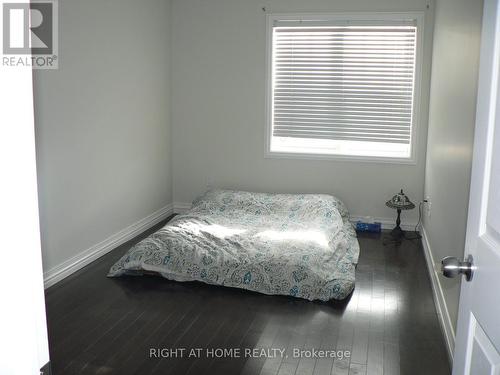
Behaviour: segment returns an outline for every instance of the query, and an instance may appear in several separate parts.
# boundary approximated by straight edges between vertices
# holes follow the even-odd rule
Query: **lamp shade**
[[[391,198],[391,199],[386,202],[386,206],[387,206],[394,209],[407,210],[415,208],[415,206],[403,192],[402,188],[400,192],[401,193],[398,193]]]

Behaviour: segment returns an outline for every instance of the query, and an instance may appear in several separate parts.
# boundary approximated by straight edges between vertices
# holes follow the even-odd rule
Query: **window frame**
[[[414,11],[410,12],[386,12],[326,13],[322,14],[310,13],[275,13],[266,15],[266,92],[265,99],[266,133],[265,158],[271,158],[329,160],[371,162],[416,165],[417,161],[421,123],[421,96],[424,44],[424,21],[425,13],[421,11]],[[410,157],[363,156],[338,154],[330,154],[308,153],[277,151],[271,151],[271,143],[273,135],[273,81],[273,26],[275,21],[294,20],[302,20],[300,19],[320,21],[370,21],[394,21],[411,20],[415,22],[417,27],[416,34],[416,45],[414,87],[412,115],[412,125],[410,143]]]

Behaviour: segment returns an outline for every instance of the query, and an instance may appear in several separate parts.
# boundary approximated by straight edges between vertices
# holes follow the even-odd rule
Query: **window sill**
[[[389,157],[361,156],[334,154],[318,154],[306,153],[284,152],[279,152],[266,150],[265,157],[267,159],[288,159],[311,160],[320,160],[339,161],[371,163],[392,164],[413,165],[417,164],[414,157],[407,158]]]

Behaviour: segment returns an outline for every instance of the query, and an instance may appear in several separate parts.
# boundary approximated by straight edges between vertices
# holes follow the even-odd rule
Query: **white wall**
[[[187,203],[204,190],[211,178],[214,186],[273,192],[326,192],[335,194],[345,202],[353,215],[365,215],[394,218],[394,212],[385,207],[385,201],[403,187],[414,201],[422,200],[424,173],[431,43],[432,45],[432,10],[426,8],[427,0],[275,0],[271,1],[243,0],[172,0],[172,109],[174,202]],[[422,86],[421,131],[419,136],[418,161],[416,165],[407,165],[313,160],[265,159],[266,35],[264,5],[268,12],[281,13],[294,12],[391,11],[426,11],[424,70],[424,81]],[[403,220],[417,221],[417,210],[403,214]]]
[[[449,256],[463,257],[470,180],[476,100],[482,10],[482,0],[438,0],[436,4],[430,100],[429,127],[425,181],[425,195],[431,198],[431,217],[424,216],[424,226],[435,264],[439,265],[442,257]],[[456,325],[460,284],[460,279],[449,279],[439,276],[438,280],[443,291],[445,302],[454,329]]]
[[[42,239],[44,271],[49,273],[71,258],[170,203],[171,197],[169,80],[170,2],[166,0],[137,1],[133,0],[59,0],[59,39],[60,49],[59,71],[35,71],[34,76],[35,113]]]

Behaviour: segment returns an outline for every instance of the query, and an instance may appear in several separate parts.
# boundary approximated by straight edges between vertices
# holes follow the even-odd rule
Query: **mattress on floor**
[[[344,299],[353,291],[355,280],[355,266],[358,260],[359,248],[354,229],[349,221],[348,213],[343,203],[331,195],[319,194],[272,194],[213,189],[194,201],[192,207],[188,212],[175,216],[168,224],[133,247],[110,269],[108,276],[135,275],[153,272],[171,280],[182,281],[199,281],[212,284],[241,288],[272,295],[287,295],[312,300]]]

